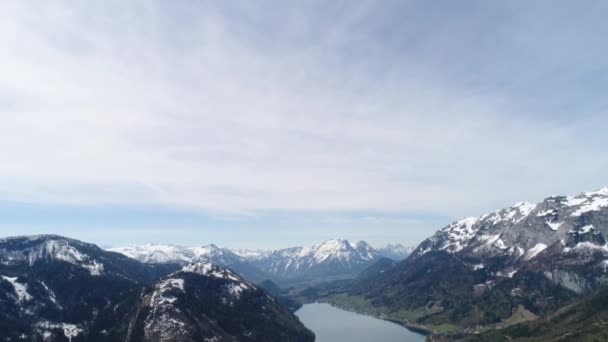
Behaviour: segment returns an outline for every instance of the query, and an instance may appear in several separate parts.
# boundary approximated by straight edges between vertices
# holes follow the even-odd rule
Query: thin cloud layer
[[[604,171],[608,165],[606,127],[606,98],[598,92],[606,82],[605,48],[599,46],[607,31],[597,8],[573,9],[544,6],[516,8],[510,5],[482,4],[465,8],[435,8],[420,2],[350,2],[291,4],[267,2],[260,4],[225,4],[198,2],[38,3],[16,2],[4,4],[0,16],[0,106],[1,110],[0,143],[3,159],[0,175],[0,200],[77,205],[149,205],[244,213],[268,210],[311,211],[375,210],[436,213],[449,216],[473,215],[520,200],[536,200],[552,193],[572,193],[608,185]]]

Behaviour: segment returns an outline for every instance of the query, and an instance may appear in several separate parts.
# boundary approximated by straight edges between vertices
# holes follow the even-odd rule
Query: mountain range
[[[195,263],[186,265],[142,263],[118,253],[103,250],[94,245],[58,236],[35,236],[0,239],[0,335],[4,340],[51,341],[221,341],[228,340],[251,341],[313,341],[314,337],[289,310],[281,305],[264,290],[224,267],[207,263]]]
[[[273,251],[232,250],[215,246],[187,247],[164,245],[143,245],[107,251],[88,243],[52,235],[0,239],[0,335],[10,340],[57,341],[154,341],[168,340],[311,341],[315,338],[287,308],[298,307],[294,295],[309,300],[328,300],[336,305],[393,320],[433,333],[430,339],[436,341],[469,340],[496,341],[519,340],[604,340],[608,338],[606,298],[608,284],[608,188],[572,196],[551,196],[538,203],[521,203],[477,217],[466,218],[449,224],[421,243],[403,261],[384,257],[409,251],[400,245],[377,250],[365,242],[351,243],[347,240],[332,239],[311,247],[295,247]],[[277,285],[300,283],[287,291]]]
[[[387,257],[397,260],[403,260],[414,249],[398,244],[388,245],[380,249],[376,249],[364,241],[354,243],[341,239],[332,239],[310,247],[294,247],[270,251],[258,250],[233,250],[226,248],[221,248],[213,244],[200,247],[187,247],[171,245],[145,244],[121,248],[112,248],[108,250],[120,253],[145,263],[175,263],[183,265],[194,262],[209,262],[228,267],[253,282],[259,282],[268,279],[280,284],[302,281],[327,280],[347,278],[353,278],[360,272],[373,264],[382,257]]]
[[[479,327],[494,328],[518,323],[538,317],[544,317],[567,305],[596,291],[607,283],[608,257],[608,188],[573,196],[551,196],[538,203],[522,203],[477,217],[467,218],[451,223],[420,244],[407,259],[370,277],[358,278],[348,290],[348,295],[362,299],[387,316],[430,327],[432,331],[452,332],[469,330],[474,331]]]

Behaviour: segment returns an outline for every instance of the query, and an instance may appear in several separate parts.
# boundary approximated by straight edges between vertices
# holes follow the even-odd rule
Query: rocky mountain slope
[[[0,335],[6,340],[61,341],[159,341],[159,335],[154,333],[159,324],[174,324],[187,332],[172,340],[194,341],[203,336],[218,340],[227,336],[243,336],[242,341],[313,341],[312,336],[287,309],[283,308],[264,292],[225,268],[208,264],[197,264],[183,267],[173,264],[145,264],[118,253],[105,251],[93,245],[62,237],[39,236],[0,239]],[[165,289],[180,287],[183,282],[183,289],[173,297],[163,295]],[[169,315],[183,312],[187,317]],[[162,331],[173,331],[163,325]],[[197,336],[189,339],[180,336]],[[211,321],[218,325],[212,327]]]
[[[479,325],[509,324],[521,307],[536,316],[545,316],[574,299],[595,289],[607,282],[608,252],[606,241],[608,234],[608,188],[571,197],[552,196],[537,204],[521,203],[480,217],[464,219],[450,224],[420,244],[407,259],[376,277],[356,281],[350,291],[351,295],[363,297],[375,306],[386,308],[387,312],[407,310],[416,322],[430,326],[452,325],[473,328]]]
[[[314,337],[288,309],[278,304],[275,299],[259,288],[226,268],[208,263],[195,263],[184,267],[180,270],[158,281],[151,290],[143,294],[135,313],[129,325],[135,327],[127,337],[127,341],[142,337],[147,341],[313,341]]]

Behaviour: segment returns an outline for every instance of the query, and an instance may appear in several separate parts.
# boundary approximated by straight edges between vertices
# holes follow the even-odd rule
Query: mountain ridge
[[[421,243],[407,259],[369,278],[357,278],[347,290],[348,295],[360,298],[385,314],[399,320],[404,312],[408,322],[436,329],[455,331],[474,331],[478,326],[491,328],[511,323],[522,317],[543,317],[608,283],[608,243],[608,187],[595,191],[585,192],[575,196],[551,196],[536,204],[524,202],[473,218],[466,218],[449,224]],[[521,312],[529,313],[521,316]]]
[[[5,238],[0,240],[0,336],[8,340],[59,341],[113,341],[152,342],[168,340],[229,340],[256,341],[279,340],[299,342],[313,341],[314,337],[291,312],[260,288],[243,279],[225,267],[209,264],[192,264],[181,267],[176,264],[146,264],[117,253],[104,250],[95,245],[56,235],[39,235]]]
[[[277,282],[283,282],[320,279],[326,277],[336,277],[351,278],[380,258],[389,255],[395,258],[404,259],[411,250],[399,244],[389,245],[377,250],[363,240],[353,244],[347,240],[337,238],[324,241],[310,247],[292,247],[269,251],[257,250],[234,250],[219,247],[213,244],[200,247],[186,247],[174,245],[157,245],[151,244],[137,245],[121,248],[112,248],[108,250],[124,254],[143,262],[173,262],[183,264],[200,261],[209,261],[229,267],[253,281],[261,281],[265,279],[271,279]]]

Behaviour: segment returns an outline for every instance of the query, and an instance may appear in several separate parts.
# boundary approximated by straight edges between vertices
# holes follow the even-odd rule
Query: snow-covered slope
[[[544,267],[546,275],[578,292],[593,285],[589,279],[580,279],[581,275],[574,270],[574,265],[585,266],[585,272],[605,270],[608,257],[608,246],[605,239],[608,234],[608,187],[597,191],[584,193],[577,196],[552,196],[537,204],[522,203],[478,217],[470,217],[450,224],[422,243],[412,254],[412,258],[417,258],[432,251],[445,251],[466,258],[479,261],[472,267],[483,268],[483,259],[494,258],[502,258],[504,265],[503,274],[512,275],[521,267]],[[602,281],[603,276],[596,280]]]
[[[49,235],[36,235],[38,236],[19,237],[0,239],[0,263],[6,265],[14,265],[26,263],[31,266],[38,261],[45,260],[60,260],[83,268],[89,271],[91,275],[99,275],[103,273],[104,269],[104,265],[91,254],[86,253],[85,250],[96,247],[92,245],[83,243],[75,240]]]
[[[110,248],[109,251],[117,252],[142,262],[149,263],[174,263],[183,264],[192,262],[194,255],[192,251],[185,247],[173,245],[147,244],[142,245],[136,245],[119,248]]]
[[[195,262],[212,262],[218,264],[230,266],[231,264],[246,260],[228,249],[219,247],[213,244],[200,247],[187,247],[175,245],[147,244],[124,247],[110,248],[109,251],[120,253],[145,263],[168,263],[189,264]]]
[[[365,242],[361,241],[353,245],[349,241],[341,239],[331,239],[308,248],[294,247],[270,252],[264,257],[250,260],[254,265],[276,278],[291,279],[324,279],[330,277],[354,277],[362,270],[381,258],[377,251]]]
[[[120,253],[142,262],[147,263],[173,263],[183,265],[200,262],[207,263],[212,263],[230,268],[251,281],[261,281],[269,278],[269,276],[255,266],[249,261],[226,248],[221,248],[213,244],[200,247],[189,247],[170,245],[144,244],[146,245],[138,245],[122,248],[111,248],[110,251]]]

